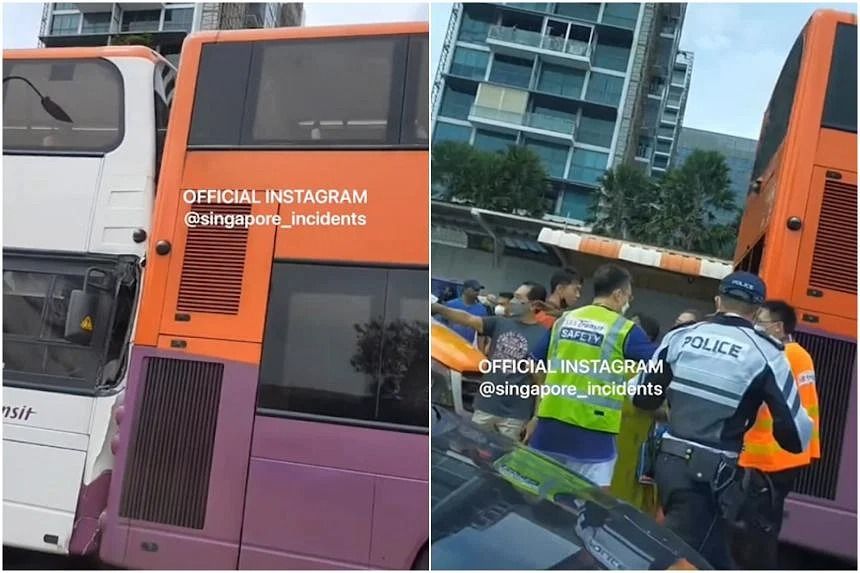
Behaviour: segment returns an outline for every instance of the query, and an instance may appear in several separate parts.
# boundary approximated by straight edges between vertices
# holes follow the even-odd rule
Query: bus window
[[[114,64],[102,59],[70,60],[4,60],[3,137],[3,151],[17,153],[46,153],[50,154],[81,153],[103,154],[114,149],[122,142],[124,124],[123,119],[123,81],[119,71]],[[45,108],[43,97],[47,98],[62,110],[71,121],[60,121]]]
[[[427,303],[421,292],[426,290],[426,271],[345,266],[274,263],[270,293],[276,293],[269,302],[260,379],[260,409],[365,422],[427,427]]]
[[[410,143],[427,145],[429,140],[429,73],[428,38],[421,36],[414,36],[409,39],[409,49],[404,108],[404,118],[402,124],[401,142]]]
[[[83,287],[83,276],[11,271],[4,271],[3,278],[4,319],[3,323],[4,339],[4,369],[30,375],[31,381],[40,386],[57,386],[70,389],[85,389],[94,386],[98,367],[98,335],[92,338],[90,345],[72,344],[63,340],[63,333],[70,292]]]
[[[804,31],[798,37],[788,56],[778,79],[768,106],[760,134],[758,148],[752,174],[753,181],[760,177],[781,145],[787,132],[800,71],[804,47]]]
[[[822,127],[857,133],[857,26],[840,23],[836,29],[836,34],[822,120]]]
[[[367,37],[361,38],[259,43],[256,48],[248,98],[250,105],[250,120],[244,127],[243,142],[254,145],[278,144],[285,145],[394,144],[398,143],[406,38]]]

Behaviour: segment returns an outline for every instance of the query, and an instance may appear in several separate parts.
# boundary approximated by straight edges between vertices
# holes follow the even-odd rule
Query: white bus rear
[[[121,397],[148,233],[150,227],[158,167],[176,72],[168,62],[143,46],[5,51],[3,69],[3,467],[3,544],[9,546],[55,553],[90,554],[98,548],[98,519],[106,501],[113,456],[108,439],[114,407]]]

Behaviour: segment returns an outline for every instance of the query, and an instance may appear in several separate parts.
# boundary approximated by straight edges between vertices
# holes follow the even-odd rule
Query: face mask
[[[494,312],[496,316],[505,316],[506,314],[506,310],[504,306],[500,304],[495,307]]]
[[[627,302],[625,302],[621,310],[621,314],[624,315],[626,314],[630,307],[630,304],[628,300]]]
[[[509,316],[514,318],[518,318],[524,315],[527,311],[527,303],[520,301],[516,300],[512,300],[509,304]]]

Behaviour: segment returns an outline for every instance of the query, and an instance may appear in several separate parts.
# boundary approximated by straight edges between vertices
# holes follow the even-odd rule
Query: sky
[[[429,16],[427,3],[392,3],[378,4],[354,3],[317,3],[305,2],[305,24],[309,26],[406,21],[427,21]],[[37,48],[43,3],[3,2],[3,48]]]
[[[679,48],[694,52],[694,63],[683,126],[754,139],[758,138],[761,121],[772,90],[786,57],[798,34],[809,17],[816,9],[830,8],[857,13],[857,4],[761,3],[757,4],[689,3]],[[447,27],[451,3],[431,6],[431,47],[432,69],[434,74]]]

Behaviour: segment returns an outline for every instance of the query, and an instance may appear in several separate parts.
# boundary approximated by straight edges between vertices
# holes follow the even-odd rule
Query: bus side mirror
[[[82,290],[73,290],[70,294],[64,332],[64,339],[75,344],[86,345],[90,343],[95,326],[95,322],[99,304],[99,294]]]

